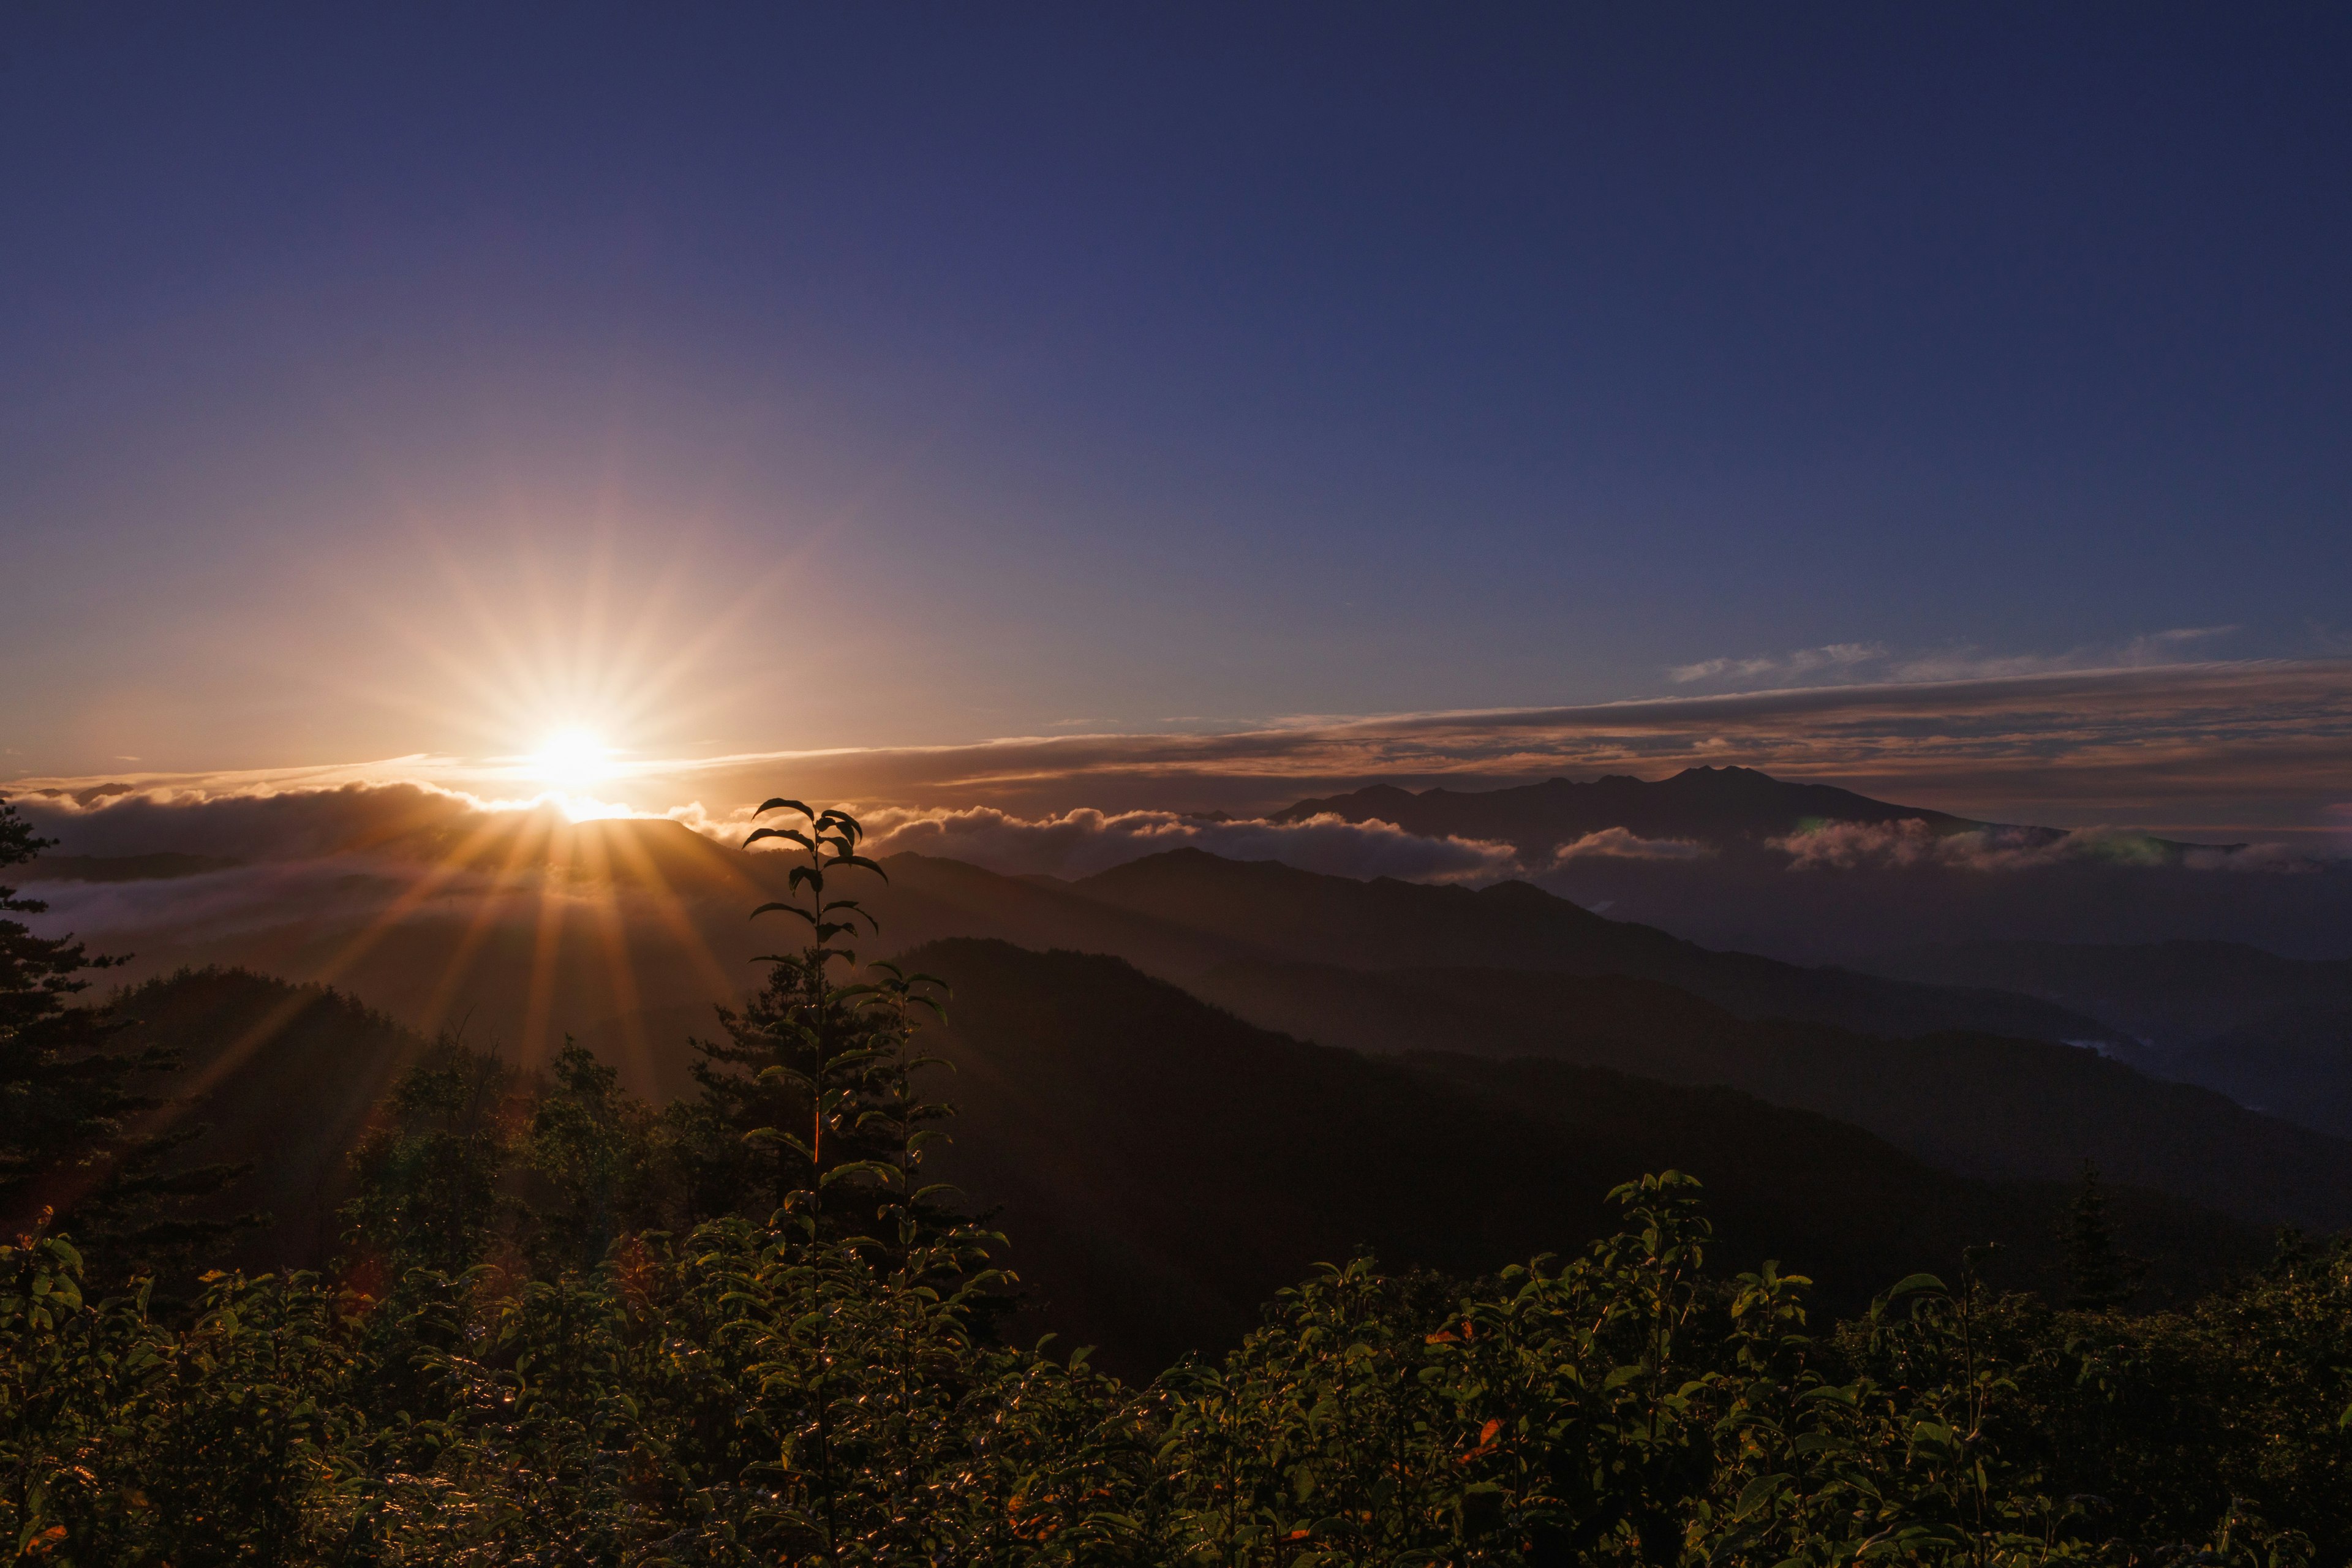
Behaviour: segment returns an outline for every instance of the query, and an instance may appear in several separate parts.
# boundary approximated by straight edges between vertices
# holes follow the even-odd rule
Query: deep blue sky
[[[1979,665],[2352,650],[2351,13],[2338,7],[1528,6],[117,7],[11,3],[0,16],[0,773],[238,766],[509,746],[574,718],[632,747],[709,752],[1598,699],[1737,685],[1673,678],[1677,667],[1756,658],[1748,684]],[[1863,645],[1846,667],[1787,658],[1827,644]]]

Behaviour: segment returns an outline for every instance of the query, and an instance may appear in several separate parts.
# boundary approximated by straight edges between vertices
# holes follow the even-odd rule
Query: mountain
[[[135,978],[190,968],[244,966],[292,980],[337,985],[424,1033],[462,1026],[476,1043],[499,1043],[526,1063],[544,1059],[567,1031],[607,1051],[640,1091],[663,1097],[684,1088],[675,1040],[710,1025],[709,1005],[740,997],[758,978],[754,960],[784,936],[776,922],[747,920],[749,909],[782,893],[788,858],[722,847],[670,821],[565,822],[519,812],[490,820],[460,840],[403,838],[366,858],[317,868],[257,865],[178,879],[109,884],[83,911],[119,921],[103,945],[136,952]],[[1248,956],[1371,965],[1450,963],[1654,977],[1748,1017],[1787,1016],[1894,1036],[1959,1028],[2058,1038],[2102,1038],[2098,1023],[2033,998],[1915,984],[1709,950],[1649,927],[1606,919],[1523,883],[1474,890],[1385,880],[1366,882],[1176,850],[1076,882],[999,875],[955,860],[901,854],[885,861],[891,880],[857,889],[883,926],[864,946],[873,957],[947,936],[997,937],[1027,946],[1113,952],[1180,984],[1220,963]]]
[[[2176,941],[2137,944],[1984,942],[1920,947],[1882,954],[1857,965],[1875,973],[1925,984],[1993,987],[2042,998],[2102,1020],[2158,1051],[2174,1051],[2279,1013],[2352,1008],[2352,959],[2326,961],[2289,959],[2245,943]]]
[[[1935,838],[1990,828],[2010,847],[2041,847],[2066,837],[2063,829],[1983,822],[1930,809],[1883,802],[1837,786],[1784,781],[1750,768],[1700,766],[1654,782],[1619,773],[1583,783],[1557,778],[1538,784],[1469,792],[1435,788],[1417,793],[1381,784],[1340,795],[1305,799],[1274,815],[1276,821],[1301,821],[1327,814],[1355,822],[1381,819],[1422,836],[1475,838],[1510,843],[1532,864],[1589,836],[1619,829],[1645,840],[1680,841],[1733,854],[1754,853],[1771,841],[1840,823],[1870,826],[1917,821]],[[2168,857],[2201,847],[2147,837],[2143,842]]]
[[[1225,1346],[1255,1322],[1262,1300],[1313,1267],[1369,1247],[1389,1263],[1473,1274],[1546,1251],[1571,1251],[1606,1230],[1608,1188],[1648,1170],[1687,1168],[1702,1176],[1727,1268],[1786,1258],[1817,1277],[1823,1307],[1846,1311],[1914,1268],[1949,1268],[1963,1245],[2000,1242],[2000,1278],[2012,1284],[2051,1284],[2058,1263],[2053,1227],[2073,1194],[2070,1183],[1979,1182],[1936,1169],[1857,1128],[1725,1089],[1664,1083],[1559,1059],[1501,1061],[1431,1051],[1383,1060],[1257,1028],[1115,958],[961,938],[919,947],[907,959],[951,983],[949,1021],[925,1041],[953,1064],[931,1088],[962,1108],[935,1168],[1009,1231],[1026,1297],[1013,1332],[1053,1331],[1105,1347],[1105,1364],[1145,1375],[1186,1352]],[[191,971],[144,984],[123,996],[142,1040],[168,1038],[184,1053],[182,1115],[210,1127],[188,1156],[254,1162],[254,1175],[217,1201],[220,1213],[267,1208],[275,1217],[229,1260],[252,1271],[322,1264],[336,1251],[335,1210],[349,1194],[344,1157],[363,1133],[371,1110],[425,1047],[423,1040],[340,994],[236,972]],[[2126,1244],[2158,1260],[2158,1296],[2259,1260],[2264,1245],[2254,1228],[2158,1194],[2118,1187],[2116,1211]]]
[[[2284,1008],[2167,1057],[2164,1070],[2184,1081],[2209,1086],[2247,1105],[2262,1107],[2289,1121],[2352,1138],[2352,1006],[2307,1006]]]
[[[378,1103],[426,1047],[424,1038],[345,994],[317,985],[299,985],[237,970],[186,970],[121,992],[116,1005],[132,1023],[121,1039],[129,1046],[167,1045],[179,1050],[183,1067],[156,1086],[179,1102],[169,1112],[175,1121],[205,1129],[179,1155],[189,1163],[252,1163],[251,1174],[204,1203],[200,1212],[218,1218],[258,1211],[270,1215],[266,1226],[239,1236],[230,1264],[256,1272],[322,1263],[334,1250],[334,1213],[350,1194],[345,1162]]]
[[[1235,862],[1190,848],[1144,858],[1066,886],[1085,900],[1264,956],[1360,968],[1475,966],[1646,979],[1672,986],[1746,1018],[1783,1017],[1895,1036],[1962,1029],[2062,1040],[2121,1040],[2097,1021],[2038,1000],[1985,989],[1927,985],[1705,948],[1649,926],[1607,919],[1525,882],[1511,881],[1476,889],[1383,879],[1366,881],[1307,872],[1270,861]],[[1097,941],[1085,944],[1095,951],[1119,951]]]
[[[1303,800],[1274,816],[1276,821],[1297,821],[1329,814],[1349,821],[1385,820],[1415,834],[1507,841],[1531,861],[1592,834],[1618,827],[1644,839],[1684,840],[1721,849],[1752,847],[1829,821],[1876,825],[1919,819],[1937,837],[1994,826],[1935,811],[1878,801],[1836,786],[1786,782],[1752,769],[1693,767],[1657,782],[1620,774],[1583,783],[1557,778],[1538,784],[1475,792],[1434,788],[1416,793],[1381,784],[1339,795]],[[2054,838],[2057,829],[2020,829]]]
[[[2305,1126],[2352,1138],[2352,960],[2298,960],[2232,942],[2183,942],[2141,944],[2095,944],[2008,942],[1907,949],[1869,962],[1872,972],[1926,983],[1999,985],[2090,1014],[2135,1037],[2130,1058],[2151,1072],[2213,1089]]]
[[[1955,1031],[1895,1041],[1817,1024],[1748,1020],[1654,982],[1478,969],[1360,971],[1334,966],[1236,963],[1195,982],[1197,994],[1255,1023],[1319,1041],[1372,1051],[1444,1050],[1480,1057],[1544,1058],[1690,1085],[1729,1085],[1770,1102],[1837,1117],[1943,1169],[1969,1174],[2063,1181],[2091,1161],[2107,1176],[2269,1224],[2289,1222],[2325,1231],[2352,1226],[2352,1142],[2253,1111],[2210,1089],[2161,1080],[2077,1047]]]
[[[1388,1262],[1472,1274],[1543,1251],[1570,1252],[1602,1232],[1607,1189],[1638,1173],[1675,1167],[1702,1177],[1727,1267],[1801,1258],[1835,1310],[1850,1310],[1912,1268],[1951,1269],[1963,1245],[1998,1241],[2011,1282],[2046,1281],[2055,1265],[2054,1222],[2074,1194],[2071,1183],[1979,1182],[1937,1170],[1859,1129],[1723,1089],[1660,1083],[1574,1062],[1479,1060],[1440,1053],[1382,1060],[1257,1028],[1115,958],[962,940],[927,945],[905,956],[953,985],[948,1022],[926,1041],[956,1068],[934,1089],[961,1104],[940,1171],[992,1212],[1014,1241],[1010,1261],[1034,1293],[1024,1325],[1114,1347],[1113,1367],[1143,1369],[1232,1340],[1255,1321],[1260,1300],[1314,1265],[1369,1248]],[[2163,1257],[2177,1279],[2257,1256],[2256,1231],[2174,1199],[2129,1194],[2126,1245]]]
[[[2283,857],[2236,857],[2242,846],[2189,844],[2126,828],[2089,826],[2077,832],[1990,822],[1733,767],[1692,769],[1656,782],[1620,775],[1580,784],[1564,779],[1493,791],[1408,790],[1384,785],[1299,802],[1275,815],[1291,822],[1327,814],[1355,821],[1385,820],[1415,834],[1456,836],[1512,845],[1529,879],[1594,910],[1662,928],[1710,947],[1752,952],[1802,963],[1852,963],[1891,949],[1991,941],[2133,943],[2188,940],[2241,942],[2315,959],[2352,952],[2352,860],[2310,850]],[[1794,853],[1767,847],[1795,836]]]

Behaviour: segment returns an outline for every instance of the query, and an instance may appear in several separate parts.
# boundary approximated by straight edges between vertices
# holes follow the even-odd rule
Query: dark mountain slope
[[[954,984],[950,1024],[930,1042],[958,1068],[939,1088],[963,1106],[940,1169],[1000,1213],[1042,1323],[1113,1347],[1117,1365],[1139,1369],[1234,1338],[1270,1291],[1310,1266],[1368,1247],[1391,1262],[1475,1272],[1543,1250],[1570,1250],[1601,1232],[1604,1191],[1633,1173],[1676,1165],[1706,1179],[1727,1262],[1746,1267],[1768,1256],[1802,1261],[1835,1305],[1850,1308],[1912,1268],[1950,1268],[1962,1244],[1999,1239],[2020,1279],[2049,1266],[2051,1226],[2071,1194],[2064,1185],[1986,1184],[1937,1172],[1863,1131],[1727,1090],[1668,1086],[1566,1063],[1487,1064],[1441,1057],[1386,1062],[1257,1029],[1113,958],[954,940],[907,955]],[[2165,1199],[2135,1200],[2133,1243],[2187,1267],[2249,1257],[2250,1231]]]
[[[1859,1130],[1725,1089],[1669,1085],[1569,1062],[1483,1062],[1433,1053],[1386,1062],[1256,1029],[1115,959],[955,940],[908,955],[955,984],[951,1026],[937,1042],[961,1069],[936,1087],[965,1108],[940,1171],[1003,1209],[1040,1322],[1108,1346],[1121,1368],[1147,1372],[1186,1348],[1228,1343],[1269,1292],[1313,1264],[1368,1245],[1391,1260],[1472,1272],[1599,1234],[1606,1188],[1644,1170],[1681,1165],[1706,1177],[1729,1264],[1781,1256],[1821,1277],[1829,1304],[1846,1309],[1914,1267],[1947,1267],[1964,1242],[2001,1240],[2013,1280],[2040,1280],[2052,1267],[2051,1224],[2070,1195],[2063,1184],[1981,1184],[1941,1173]],[[273,1211],[276,1223],[247,1240],[235,1261],[252,1269],[318,1264],[335,1250],[334,1211],[347,1195],[344,1161],[382,1095],[425,1047],[421,1038],[336,993],[233,972],[190,972],[139,987],[125,998],[141,1037],[175,1041],[189,1065],[171,1087],[189,1097],[185,1116],[212,1125],[191,1156],[257,1163],[257,1174],[217,1206]],[[2173,1284],[2252,1258],[2260,1249],[2251,1230],[2155,1195],[2125,1195],[2126,1241],[2158,1257]]]
[[[2289,1222],[2326,1229],[2352,1225],[2352,1143],[2252,1111],[2210,1089],[2153,1079],[2082,1047],[1956,1032],[1894,1041],[1819,1025],[1749,1021],[1650,982],[1476,969],[1363,972],[1333,966],[1233,963],[1198,981],[1199,994],[1255,1023],[1324,1042],[1375,1051],[1444,1050],[1485,1057],[1544,1057],[1681,1083],[1732,1085],[1773,1103],[1814,1110],[1865,1129],[1943,1168],[1977,1175],[2065,1180],[2088,1158],[2110,1177],[2221,1208],[2258,1223]]]
[[[2164,1058],[2165,1070],[2184,1081],[2211,1087],[2249,1106],[2260,1107],[2287,1121],[2352,1139],[2352,1006],[2305,1005],[2286,1008],[2205,1040]]]
[[[1906,950],[1869,963],[1873,972],[1933,983],[1999,984],[2097,1016],[2137,1039],[2129,1058],[2151,1072],[2208,1087],[2304,1126],[2352,1138],[2352,960],[2297,960],[2235,942],[2182,941],[2143,944],[1983,942]]]
[[[1647,926],[1611,921],[1526,883],[1507,882],[1476,890],[1384,879],[1367,882],[1307,872],[1273,862],[1241,862],[1185,848],[1145,858],[1071,885],[1076,892],[1111,908],[1224,939],[1266,956],[1359,967],[1480,966],[1589,975],[1618,974],[1666,984],[1746,1017],[1787,1017],[1896,1037],[1959,1028],[2055,1039],[2109,1039],[2113,1033],[2093,1020],[2045,1003],[1992,991],[1918,985],[1843,970],[1809,968],[1748,954],[1709,950]]]
[[[131,989],[119,999],[125,1015],[137,1021],[126,1035],[131,1044],[163,1043],[178,1048],[184,1067],[160,1088],[184,1101],[173,1118],[209,1128],[184,1152],[190,1162],[253,1163],[251,1175],[206,1203],[206,1211],[221,1216],[259,1210],[273,1216],[266,1228],[239,1237],[235,1262],[253,1271],[320,1264],[333,1251],[335,1211],[349,1194],[345,1162],[378,1102],[426,1047],[423,1038],[341,993],[232,970],[184,971]]]
[[[1827,821],[1876,824],[1922,819],[1938,835],[1990,826],[1936,811],[1885,803],[1836,786],[1785,782],[1751,769],[1696,767],[1655,783],[1623,774],[1581,783],[1559,778],[1530,785],[1473,793],[1435,788],[1415,793],[1383,784],[1336,796],[1303,800],[1276,815],[1275,821],[1295,821],[1329,813],[1351,821],[1384,820],[1420,835],[1461,837],[1508,842],[1532,858],[1592,833],[1619,826],[1644,838],[1690,840],[1719,848],[1748,847]]]
[[[2160,1050],[2176,1050],[2279,1013],[2352,1008],[2352,960],[2315,961],[2286,958],[2239,942],[2181,941],[2137,944],[1985,942],[1918,948],[1877,956],[1859,965],[1874,973],[1927,984],[1995,987],[2044,999],[2101,1020]]]

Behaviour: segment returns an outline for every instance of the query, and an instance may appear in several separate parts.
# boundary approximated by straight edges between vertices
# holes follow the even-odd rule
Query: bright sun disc
[[[562,787],[579,787],[594,782],[605,774],[608,749],[593,731],[574,728],[551,734],[530,760],[532,772],[541,781]]]

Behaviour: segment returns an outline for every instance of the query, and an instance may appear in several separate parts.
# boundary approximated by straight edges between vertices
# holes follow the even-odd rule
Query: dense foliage
[[[945,1109],[918,1095],[922,979],[854,966],[841,942],[859,911],[827,888],[859,862],[854,820],[805,811],[793,911],[814,932],[705,1057],[700,1096],[658,1113],[580,1050],[535,1078],[449,1047],[405,1078],[362,1151],[346,1266],[331,1276],[211,1277],[193,1310],[167,1310],[138,1288],[100,1295],[72,1244],[37,1229],[0,1250],[0,1542],[40,1563],[994,1564],[1949,1563],[2343,1563],[2352,1548],[2352,1249],[2291,1240],[2272,1269],[2181,1311],[2130,1316],[2095,1188],[2076,1215],[2077,1306],[1990,1291],[1967,1268],[1895,1284],[1862,1320],[1814,1331],[1798,1275],[1710,1273],[1699,1184],[1670,1171],[1620,1188],[1621,1228],[1588,1251],[1465,1282],[1339,1263],[1282,1295],[1241,1346],[1131,1387],[1093,1372],[1086,1355],[996,1342],[1005,1244],[955,1215],[920,1170]]]

